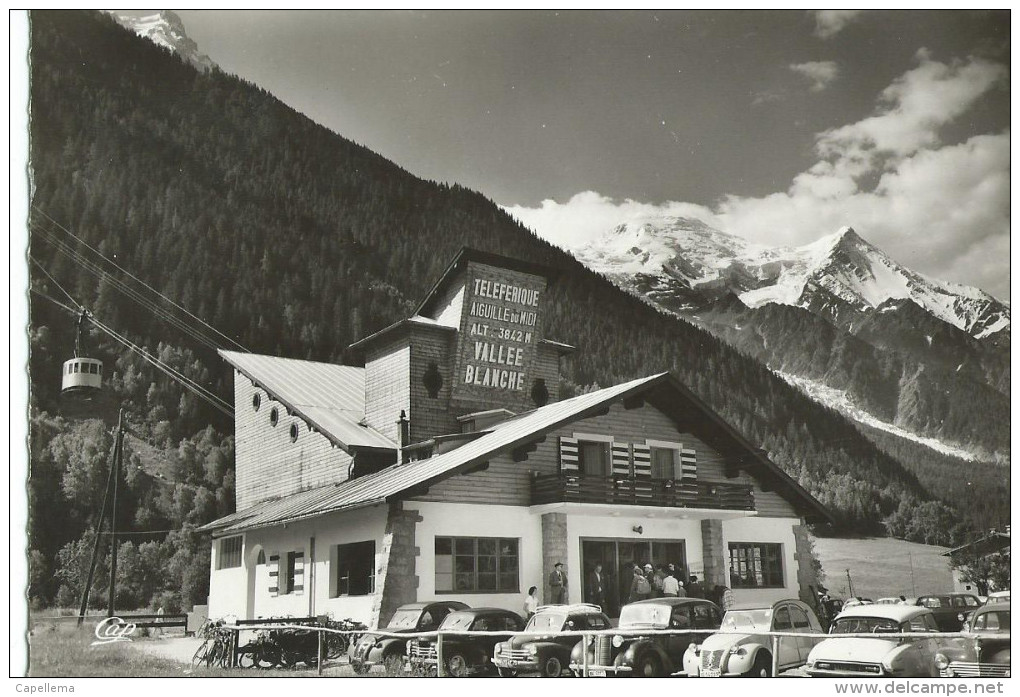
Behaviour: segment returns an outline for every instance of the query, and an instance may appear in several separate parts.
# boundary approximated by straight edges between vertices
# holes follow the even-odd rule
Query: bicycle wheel
[[[264,643],[256,649],[255,658],[255,666],[261,669],[271,669],[277,667],[280,662],[280,652],[279,648],[272,644]]]
[[[250,644],[238,649],[237,660],[237,667],[244,669],[250,669],[256,667],[256,657],[257,647]]]
[[[204,664],[210,649],[210,642],[207,640],[201,644],[193,655],[191,664],[193,670]]]

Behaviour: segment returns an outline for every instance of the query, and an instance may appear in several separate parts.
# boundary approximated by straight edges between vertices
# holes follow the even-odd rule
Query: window
[[[375,587],[375,542],[371,541],[361,542],[337,545],[336,582],[336,596],[361,596],[373,594]]]
[[[691,619],[687,608],[683,606],[674,608],[671,619],[670,626],[671,628],[680,629],[689,629],[691,626]]]
[[[715,606],[707,604],[695,604],[693,609],[695,628],[700,629],[714,629],[719,627],[721,623],[721,618],[719,613]]]
[[[270,410],[270,424],[274,427],[278,424],[279,420],[279,410],[275,407]]]
[[[256,561],[256,565],[266,565],[266,556],[264,550],[260,549]]]
[[[235,568],[241,566],[242,540],[242,536],[235,536],[221,539],[219,543],[219,552],[217,562],[217,569]]]
[[[437,593],[470,592],[490,593],[501,592],[519,592],[519,573],[518,568],[519,540],[511,538],[493,538],[435,537],[435,588]]]
[[[289,433],[291,442],[296,442],[299,434],[299,430],[298,425],[295,423],[290,425]]]
[[[651,475],[653,479],[679,479],[677,472],[677,459],[678,451],[671,448],[657,447],[651,447]]]
[[[89,373],[92,374],[98,374],[98,366],[95,364],[89,364]]]
[[[578,445],[581,474],[589,476],[609,476],[609,462],[610,444],[605,442],[579,441]]]
[[[773,543],[729,543],[731,588],[784,588],[782,565],[782,545]]]
[[[252,396],[252,405],[254,410],[257,411],[260,409],[261,403],[261,395],[257,393]]]
[[[791,631],[793,628],[789,608],[784,606],[776,610],[773,625],[773,631]]]
[[[920,615],[913,618],[912,617],[903,630],[905,632],[926,632],[930,631],[925,621],[925,615]]]
[[[794,628],[798,630],[803,629],[810,629],[810,622],[805,611],[799,607],[795,606],[790,606],[789,608]]]

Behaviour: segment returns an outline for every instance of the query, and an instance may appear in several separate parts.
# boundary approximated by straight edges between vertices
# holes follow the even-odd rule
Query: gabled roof
[[[229,351],[219,349],[219,355],[259,387],[315,428],[333,443],[347,451],[354,449],[373,449],[396,450],[396,444],[364,423],[365,413],[365,368]]]
[[[1000,532],[992,530],[986,535],[973,541],[944,552],[941,556],[954,556],[964,552],[971,554],[982,555],[986,555],[1011,547],[1011,536],[1009,532]]]
[[[367,506],[415,495],[438,481],[469,470],[500,454],[535,441],[563,425],[598,413],[617,400],[647,398],[658,406],[667,398],[679,398],[702,412],[706,419],[723,430],[735,447],[752,454],[740,465],[781,489],[799,510],[807,511],[807,517],[820,522],[831,521],[831,515],[817,500],[738,434],[668,373],[660,373],[544,406],[494,425],[480,437],[457,448],[425,460],[391,466],[383,470],[344,482],[290,495],[274,501],[264,502],[206,525],[201,529],[223,534],[272,525],[336,511]]]
[[[558,274],[554,269],[534,263],[489,252],[485,252],[467,247],[463,247],[442,275],[419,303],[414,314],[419,315],[427,314],[431,309],[433,303],[451,279],[471,261],[496,267],[512,270],[544,277],[548,282],[552,282]]]

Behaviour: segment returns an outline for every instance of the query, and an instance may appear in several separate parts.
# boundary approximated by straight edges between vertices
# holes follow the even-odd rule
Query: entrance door
[[[683,540],[583,539],[581,543],[581,560],[584,576],[582,595],[585,602],[596,602],[589,595],[590,577],[596,563],[602,563],[606,599],[603,608],[607,615],[618,618],[621,606],[627,604],[633,577],[634,565],[642,567],[647,563],[667,567],[670,563],[674,564],[678,580],[686,580],[686,569],[685,546]]]

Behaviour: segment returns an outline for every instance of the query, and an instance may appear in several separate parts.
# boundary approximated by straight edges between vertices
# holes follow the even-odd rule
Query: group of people
[[[683,581],[684,575],[671,563],[657,566],[647,563],[642,566],[634,563],[633,572],[624,602],[629,603],[652,598],[667,597],[681,597],[704,598],[711,600],[725,611],[732,601],[732,590],[720,585],[707,590],[695,574]],[[596,563],[587,580],[586,601],[606,608],[609,601],[609,584],[601,563]],[[566,604],[568,600],[568,579],[562,562],[556,562],[548,580],[550,592],[549,604]],[[523,604],[526,618],[530,618],[539,606],[538,587],[531,586]]]

